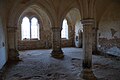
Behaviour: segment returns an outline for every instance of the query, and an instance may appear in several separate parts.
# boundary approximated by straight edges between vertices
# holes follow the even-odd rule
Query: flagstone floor
[[[82,68],[83,50],[80,48],[64,48],[62,49],[63,51],[65,56],[64,59],[56,59],[52,57],[51,56],[50,54],[52,50],[50,49],[35,50],[31,50],[21,51],[19,52],[21,61],[17,62],[18,63],[13,63],[11,62],[12,65],[10,65],[4,75],[4,80],[84,80],[78,75],[80,75]],[[110,58],[106,58],[103,56],[98,55],[94,55],[92,56],[93,60],[93,66],[92,68],[94,73],[97,78],[97,80],[120,80],[120,60],[118,60]]]

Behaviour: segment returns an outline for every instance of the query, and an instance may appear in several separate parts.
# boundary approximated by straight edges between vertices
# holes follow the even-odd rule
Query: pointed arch
[[[69,38],[68,35],[68,26],[67,19],[64,19],[62,25],[61,38],[69,39],[67,38]]]
[[[82,17],[81,14],[81,12],[80,12],[78,7],[72,6],[70,7],[66,10],[64,12],[62,15],[63,15],[61,18],[62,22],[64,19],[71,10],[78,10],[78,11],[80,15],[80,17]]]
[[[52,18],[54,18],[51,12],[52,11],[54,10],[51,10],[51,11],[46,7],[49,7],[44,5],[46,4],[42,4],[35,1],[35,2],[28,4],[27,4],[24,6],[20,6],[21,3],[18,1],[19,2],[15,3],[10,13],[8,20],[8,26],[17,27],[18,24],[17,24],[19,21],[21,17],[21,14],[27,9],[31,7],[32,9],[34,6],[34,11],[35,9],[36,13],[39,13],[39,11],[43,11],[47,16],[50,20],[50,24],[53,25],[54,23],[54,19]],[[44,1],[43,0],[43,2],[44,2]]]
[[[34,38],[39,39],[39,26],[40,28],[38,21],[38,19],[34,17],[31,19],[31,38]]]
[[[22,41],[24,39],[30,39],[30,25],[29,18],[28,17],[24,17],[22,21],[21,27],[21,31],[22,35],[21,33],[21,37]]]

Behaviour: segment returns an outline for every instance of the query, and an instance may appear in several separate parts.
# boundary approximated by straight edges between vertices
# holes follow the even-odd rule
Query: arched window
[[[29,40],[33,39],[38,40],[39,38],[39,26],[37,18],[33,17],[30,21],[30,19],[26,17],[24,17],[22,21],[21,32],[21,34],[22,38],[20,39],[25,40]]]
[[[22,21],[21,34],[22,32],[22,40],[25,39],[30,39],[30,23],[28,18],[26,17],[24,17]]]
[[[65,18],[63,21],[61,34],[61,38],[69,39],[68,38],[68,27],[67,20]]]
[[[39,27],[38,20],[36,18],[32,18],[31,23],[31,38],[37,39],[38,38],[39,40]]]

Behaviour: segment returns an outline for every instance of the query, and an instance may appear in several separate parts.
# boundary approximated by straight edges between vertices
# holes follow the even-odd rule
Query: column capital
[[[95,22],[93,18],[85,18],[87,19],[82,19],[81,22],[83,25],[93,25]]]

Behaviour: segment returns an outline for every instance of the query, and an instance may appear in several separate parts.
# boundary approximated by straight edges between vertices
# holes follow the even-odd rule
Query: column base
[[[9,52],[8,59],[10,61],[19,61],[20,59],[19,60],[19,55],[18,50],[14,49],[9,49],[9,50],[8,54]]]
[[[93,73],[94,72],[90,69],[83,69],[81,72],[80,77],[86,80],[97,80],[97,79]]]
[[[63,51],[62,50],[56,51],[53,50],[51,54],[52,57],[59,59],[63,59],[64,57]]]

